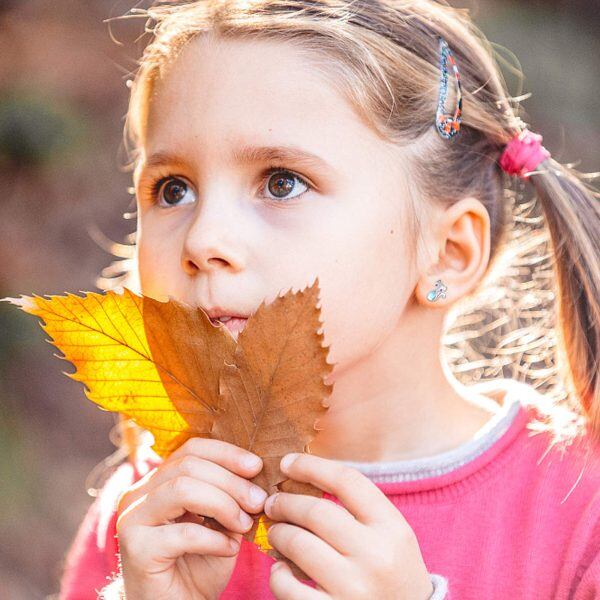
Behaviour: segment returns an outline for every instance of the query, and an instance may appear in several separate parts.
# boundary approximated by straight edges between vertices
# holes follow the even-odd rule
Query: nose
[[[225,269],[233,271],[237,271],[243,268],[243,261],[239,244],[239,236],[235,235],[232,224],[236,219],[233,214],[233,208],[226,206],[216,198],[209,199],[205,198],[203,204],[198,206],[190,220],[185,236],[181,256],[182,267],[187,274],[194,275],[200,272],[206,272]]]

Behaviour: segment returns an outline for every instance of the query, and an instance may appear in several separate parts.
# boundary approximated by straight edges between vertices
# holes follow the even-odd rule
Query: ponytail
[[[554,255],[554,270],[556,275],[558,355],[559,367],[566,383],[578,398],[585,415],[591,441],[600,444],[600,194],[586,180],[599,175],[581,173],[548,157],[529,177],[540,201],[549,231]]]

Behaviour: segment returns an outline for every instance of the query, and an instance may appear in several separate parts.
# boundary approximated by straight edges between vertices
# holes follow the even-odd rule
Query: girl
[[[597,364],[600,332],[600,204],[583,175],[555,161],[517,114],[489,44],[463,11],[429,0],[377,0],[369,3],[340,0],[207,0],[158,6],[143,13],[156,22],[132,86],[126,129],[134,158],[137,225],[134,266],[126,285],[155,298],[171,297],[204,308],[213,317],[236,316],[226,324],[235,337],[263,299],[270,303],[283,289],[303,288],[319,276],[325,340],[335,367],[328,382],[335,383],[328,412],[315,426],[319,431],[305,453],[288,455],[280,467],[289,477],[324,489],[324,498],[282,493],[267,498],[249,482],[262,468],[253,453],[217,440],[193,438],[163,462],[141,441],[131,459],[116,469],[91,507],[67,557],[60,597],[67,599],[105,598],[152,599],[345,599],[591,598],[600,595],[600,387]],[[458,384],[441,358],[441,341],[451,312],[483,292],[511,252],[513,181],[529,181],[553,249],[562,381],[574,402],[556,402],[529,383],[501,376],[471,385]],[[311,576],[303,581],[241,538],[262,507],[278,524],[269,531],[269,542]],[[201,515],[215,516],[227,530],[224,534],[204,527]],[[532,215],[524,245],[541,240]],[[526,353],[526,335],[517,365],[545,360]],[[532,299],[529,290],[516,300],[523,309]]]

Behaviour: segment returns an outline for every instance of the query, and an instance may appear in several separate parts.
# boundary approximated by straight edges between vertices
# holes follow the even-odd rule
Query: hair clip
[[[522,131],[514,135],[512,139],[507,143],[503,152],[499,160],[499,165],[501,169],[510,175],[517,176],[523,179],[528,179],[529,175],[536,170],[542,161],[550,157],[550,153],[542,144],[543,139],[540,134],[534,133],[527,129],[523,129]]]
[[[453,55],[446,41],[441,37],[439,37],[440,67],[441,73],[438,105],[436,115],[436,129],[443,138],[449,139],[458,133],[460,128],[462,109],[462,93],[459,72]],[[445,105],[448,89],[448,61],[452,67],[456,83],[457,106],[453,116],[445,113]]]

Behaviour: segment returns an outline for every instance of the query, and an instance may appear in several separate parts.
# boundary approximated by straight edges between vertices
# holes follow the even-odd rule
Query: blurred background
[[[104,22],[136,6],[147,7],[152,3],[116,0],[0,0],[0,297],[99,290],[95,278],[115,259],[108,251],[110,241],[126,243],[136,223],[123,215],[136,209],[128,189],[132,184],[121,142],[128,95],[126,83],[148,38],[140,39],[145,19],[135,18]],[[0,597],[12,600],[46,598],[57,593],[65,554],[92,499],[86,488],[92,469],[116,449],[108,437],[117,416],[101,410],[84,396],[82,385],[61,373],[74,368],[52,355],[58,350],[48,342],[36,318],[3,301],[0,315]],[[483,0],[476,2],[449,2],[468,9],[489,39],[515,54],[525,74],[523,93],[533,93],[524,103],[531,129],[544,135],[544,144],[560,162],[575,162],[580,171],[600,171],[600,4],[598,0],[528,1]],[[516,79],[505,72],[512,94],[518,94]]]

